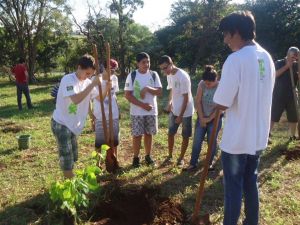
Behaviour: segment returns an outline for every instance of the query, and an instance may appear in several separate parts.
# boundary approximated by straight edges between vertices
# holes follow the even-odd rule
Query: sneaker
[[[173,163],[172,162],[172,156],[170,156],[166,157],[166,158],[163,162],[162,164],[165,165]]]
[[[148,166],[153,165],[155,165],[155,161],[152,159],[150,155],[146,155],[145,157],[145,161]]]
[[[197,168],[197,166],[193,165],[189,165],[188,167],[181,169],[184,171],[190,172],[196,170]]]
[[[178,159],[177,162],[177,166],[183,166],[184,164],[184,160],[182,159]]]
[[[135,169],[136,168],[140,167],[140,162],[139,157],[135,157],[134,156],[132,165]]]

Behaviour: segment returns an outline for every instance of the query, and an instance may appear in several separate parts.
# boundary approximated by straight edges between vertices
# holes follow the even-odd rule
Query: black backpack
[[[134,83],[134,81],[136,77],[136,70],[134,70],[131,74],[132,86]],[[150,70],[149,71],[153,79],[153,80],[155,84],[156,76],[156,75],[154,71]]]

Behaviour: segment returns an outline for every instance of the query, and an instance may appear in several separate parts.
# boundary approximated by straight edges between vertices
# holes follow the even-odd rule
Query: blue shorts
[[[192,135],[192,116],[188,117],[183,117],[182,123],[182,137],[187,138],[191,137]],[[169,114],[169,123],[168,134],[170,135],[174,135],[176,134],[180,124],[175,123],[177,116],[175,116],[171,111]]]

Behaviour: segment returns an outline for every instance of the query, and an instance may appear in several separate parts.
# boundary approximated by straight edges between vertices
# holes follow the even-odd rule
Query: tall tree
[[[16,38],[16,43],[19,55],[18,57],[27,58],[29,70],[30,80],[32,81],[34,77],[35,66],[37,53],[37,46],[42,37],[42,35],[44,28],[51,24],[51,21],[56,21],[55,25],[59,25],[56,19],[58,14],[62,14],[63,10],[67,7],[65,3],[67,0],[0,0],[0,20],[6,30],[11,36]]]
[[[272,54],[274,58],[279,58],[284,56],[288,48],[293,45],[300,47],[300,7],[299,0],[258,0],[256,1],[247,1],[244,8],[252,11],[255,17],[256,21],[257,41],[264,47]]]
[[[120,62],[121,76],[125,76],[126,73],[125,68],[125,58],[126,48],[124,40],[124,36],[128,27],[128,25],[132,22],[132,18],[133,14],[137,9],[139,7],[143,7],[144,3],[143,4],[143,0],[111,0],[110,8],[111,12],[117,15],[118,17],[119,26],[118,29],[119,49]]]

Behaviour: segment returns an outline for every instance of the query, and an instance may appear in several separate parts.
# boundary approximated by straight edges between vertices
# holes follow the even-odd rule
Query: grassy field
[[[50,184],[54,181],[62,179],[62,175],[58,165],[58,159],[55,140],[52,135],[50,127],[50,119],[55,106],[50,95],[51,88],[55,83],[56,78],[52,78],[30,86],[32,100],[36,108],[28,111],[24,104],[24,110],[19,112],[17,107],[15,86],[4,79],[0,80],[0,197],[0,224],[10,225],[17,224],[62,224],[61,219],[52,211],[48,191]],[[167,98],[167,92],[159,101],[160,108],[159,121],[159,134],[154,137],[153,153],[159,167],[155,168],[144,166],[138,169],[129,169],[132,158],[129,113],[129,107],[121,91],[119,98],[122,113],[121,126],[121,143],[119,149],[120,163],[125,168],[123,172],[116,175],[103,174],[102,180],[108,182],[117,180],[124,189],[140,185],[159,187],[160,191],[159,196],[168,197],[181,205],[189,216],[192,212],[202,164],[198,170],[192,173],[183,172],[174,165],[160,166],[167,154],[167,115],[162,113],[162,108]],[[298,147],[298,142],[287,143],[287,125],[284,120],[276,128],[273,134],[272,143],[262,156],[259,173],[260,199],[260,225],[300,225],[300,159],[288,160],[289,152]],[[221,166],[218,159],[216,171],[210,172],[206,187],[204,202],[201,213],[210,212],[213,224],[221,224],[223,213],[223,192]],[[79,160],[76,167],[81,168],[90,163],[90,157],[94,144],[94,135],[91,131],[89,120],[86,127],[79,139]],[[27,150],[19,150],[16,136],[20,134],[28,134],[32,135],[31,148]],[[175,155],[179,154],[181,138],[176,138]],[[201,156],[202,163],[205,155],[207,146],[205,144]],[[186,162],[190,159],[190,146],[185,158]],[[198,81],[194,80],[193,94]],[[141,149],[142,158],[145,152]]]

